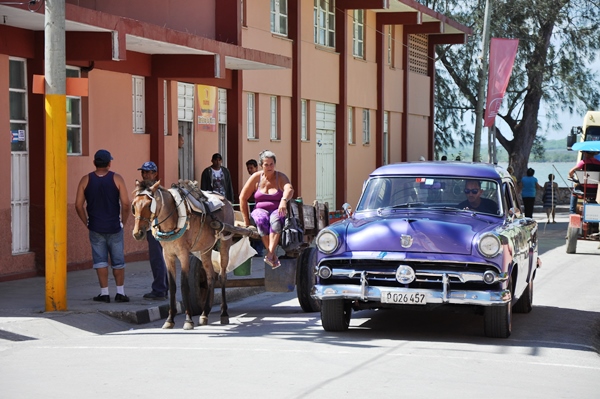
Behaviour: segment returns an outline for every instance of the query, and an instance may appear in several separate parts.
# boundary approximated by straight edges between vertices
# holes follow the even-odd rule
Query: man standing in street
[[[205,191],[211,191],[222,195],[233,204],[234,202],[234,196],[230,173],[228,169],[222,166],[222,156],[218,153],[214,153],[211,159],[212,165],[203,170],[201,177],[201,189]]]
[[[162,246],[155,238],[152,233],[149,225],[149,229],[146,233],[146,236],[148,244],[149,258],[151,268],[154,280],[151,286],[152,290],[148,293],[143,295],[144,299],[157,300],[165,300],[167,296],[168,288],[167,272],[164,260]],[[157,182],[157,167],[155,163],[151,161],[143,163],[142,168],[138,168],[141,172],[142,179],[153,185]]]
[[[108,284],[108,265],[109,255],[117,292],[115,298],[115,302],[129,302],[129,298],[125,294],[124,290],[125,268],[123,227],[126,222],[130,212],[130,205],[128,193],[122,176],[110,171],[112,157],[109,151],[102,149],[96,152],[94,158],[95,171],[83,176],[78,185],[75,205],[78,216],[88,229],[92,251],[93,267],[96,271],[101,291],[99,295],[93,298],[94,301],[110,303]]]

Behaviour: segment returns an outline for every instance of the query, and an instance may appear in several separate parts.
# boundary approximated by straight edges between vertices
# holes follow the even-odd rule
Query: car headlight
[[[494,257],[500,253],[501,249],[501,243],[499,238],[494,234],[488,233],[480,238],[478,245],[478,249],[480,253],[484,256],[489,258]]]
[[[316,239],[316,244],[319,250],[327,254],[334,252],[338,247],[339,242],[337,234],[330,230],[326,229],[320,231]]]

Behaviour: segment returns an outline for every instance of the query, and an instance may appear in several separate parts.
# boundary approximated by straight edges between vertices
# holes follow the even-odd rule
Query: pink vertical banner
[[[491,127],[494,123],[495,118],[501,106],[504,95],[509,81],[517,51],[519,39],[506,39],[492,38],[490,45],[488,83],[486,105],[484,119],[484,127]]]

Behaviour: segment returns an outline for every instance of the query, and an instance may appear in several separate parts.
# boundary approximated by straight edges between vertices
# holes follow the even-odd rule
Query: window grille
[[[277,96],[270,96],[270,111],[271,117],[270,132],[270,136],[271,140],[279,140],[278,123],[278,103],[277,105],[278,100]]]
[[[409,36],[409,71],[415,73],[428,76],[428,39],[427,35],[421,34],[413,34]]]
[[[370,112],[368,109],[364,109],[363,112],[363,144],[365,145],[370,144]]]
[[[354,111],[353,107],[348,107],[348,144],[355,144],[355,140],[354,131],[353,126],[354,128]]]
[[[255,93],[248,93],[247,102],[247,139],[256,139],[255,124]]]
[[[145,84],[144,77],[138,76],[132,76],[132,96],[133,108],[132,106],[133,114],[133,133],[145,133],[145,93],[144,86]]]
[[[308,120],[307,113],[307,100],[302,99],[304,100],[301,100],[301,140],[304,141],[308,141],[308,137],[307,118]]]

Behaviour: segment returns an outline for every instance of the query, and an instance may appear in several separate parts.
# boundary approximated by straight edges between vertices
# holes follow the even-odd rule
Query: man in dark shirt
[[[122,176],[113,172],[109,171],[112,157],[108,151],[103,149],[96,152],[94,158],[95,171],[83,176],[78,185],[75,205],[78,216],[88,229],[92,251],[93,267],[96,271],[101,291],[99,295],[93,298],[94,301],[110,303],[110,299],[108,287],[108,266],[109,254],[117,291],[115,302],[129,302],[129,298],[124,293],[125,266],[123,227],[130,213],[129,195]]]
[[[234,202],[234,196],[230,172],[227,168],[222,166],[222,156],[218,153],[214,153],[211,159],[212,165],[203,170],[201,177],[201,189],[205,191],[211,191],[222,195],[233,204]]]
[[[466,200],[456,206],[461,209],[468,209],[486,213],[497,214],[498,212],[498,206],[496,202],[490,199],[480,197],[483,193],[480,181],[476,180],[466,180],[464,192],[467,196]]]

